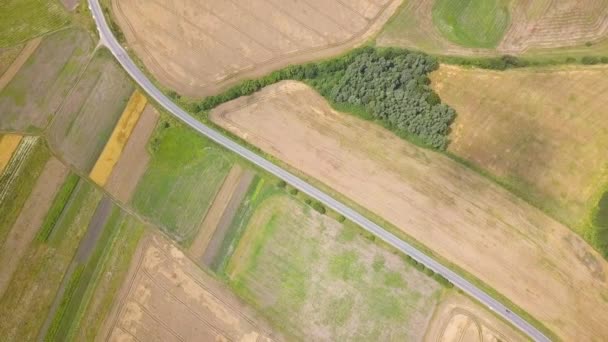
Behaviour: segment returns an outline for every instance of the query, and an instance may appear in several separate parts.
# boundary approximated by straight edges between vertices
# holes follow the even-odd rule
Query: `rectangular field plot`
[[[127,75],[115,61],[108,51],[102,49],[97,52],[76,86],[65,100],[50,128],[49,135],[50,142],[62,153],[64,158],[80,170],[86,172],[90,171],[112,132],[129,98],[133,91],[134,87]]]
[[[61,104],[89,59],[93,44],[87,32],[76,29],[66,29],[45,37],[38,47],[11,81],[0,93],[0,128],[7,130],[31,130],[44,128]]]
[[[219,282],[208,275],[200,269],[178,249],[163,238],[157,235],[152,235],[142,240],[110,315],[107,319],[100,339],[113,341],[128,340],[150,341],[154,340],[165,341],[259,341],[282,340],[280,335],[273,334],[268,326]]]
[[[580,229],[594,203],[591,203],[606,181],[606,163],[605,153],[608,148],[608,99],[603,95],[608,89],[608,68],[550,68],[530,70],[514,70],[503,72],[461,68],[445,65],[431,75],[434,88],[444,101],[455,109],[458,114],[454,123],[449,151],[488,171],[510,186],[513,190],[571,227]],[[480,94],[477,85],[485,90]]]
[[[0,336],[9,341],[27,341],[37,339],[39,331],[43,325],[64,276],[73,258],[101,197],[101,193],[88,183],[83,182],[81,187],[76,190],[75,197],[62,216],[55,231],[47,243],[38,243],[34,241],[25,252],[5,291],[0,299]]]
[[[407,264],[401,256],[394,254],[375,243],[371,237],[365,237],[359,229],[349,225],[343,225],[331,218],[318,213],[300,201],[285,194],[278,194],[264,198],[245,222],[246,229],[226,269],[228,280],[237,293],[260,309],[276,326],[293,339],[339,341],[407,341],[421,340],[437,303],[441,287],[435,280]]]
[[[165,118],[158,123],[156,130],[149,143],[149,148],[152,154],[147,170],[140,179],[132,199],[133,206],[142,214],[161,227],[176,240],[186,245],[190,243],[200,226],[201,221],[232,165],[234,157],[188,127],[174,121],[169,121]]]

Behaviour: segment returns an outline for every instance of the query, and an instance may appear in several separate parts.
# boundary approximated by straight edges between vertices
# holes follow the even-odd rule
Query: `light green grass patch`
[[[433,7],[432,12],[433,22],[440,32],[448,39],[460,45],[467,47],[488,48],[492,48],[496,47],[502,38],[509,23],[510,17],[506,0],[437,0]]]
[[[69,23],[69,18],[68,14],[58,0],[4,0],[0,2],[0,47],[11,46],[29,39],[63,27]]]
[[[255,306],[287,336],[297,339],[317,339],[366,341],[371,339],[416,340],[421,338],[425,328],[419,325],[427,323],[441,288],[433,279],[407,265],[400,257],[357,233],[349,240],[339,238],[344,226],[329,216],[310,210],[306,211],[307,205],[281,191],[267,197],[255,207],[255,211],[247,220],[246,230],[226,269],[224,276],[235,292]]]
[[[139,182],[132,201],[135,208],[142,214],[148,217],[161,227],[177,241],[185,245],[189,244],[198,230],[201,221],[234,161],[233,156],[196,132],[180,123],[163,118],[159,123],[156,131],[150,142],[151,159],[147,170]]]

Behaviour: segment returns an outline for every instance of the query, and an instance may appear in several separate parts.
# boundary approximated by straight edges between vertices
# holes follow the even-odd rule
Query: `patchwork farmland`
[[[112,0],[112,11],[128,42],[152,74],[164,85],[184,95],[200,97],[212,94],[240,80],[262,75],[285,65],[311,60],[338,54],[364,42],[379,30],[401,3],[397,0],[320,1],[316,0],[296,1],[225,1],[219,0],[200,2],[193,0],[170,1],[164,0],[152,1],[138,0],[134,1]]]
[[[385,27],[376,42],[382,46],[395,46],[418,49],[431,53],[454,55],[522,54],[531,56],[564,55],[574,55],[579,56],[600,54],[607,52],[605,36],[608,32],[608,3],[603,0],[563,1],[541,0],[528,1],[514,0],[503,1],[499,0],[481,1],[476,0],[455,2],[444,0],[423,0],[407,2]]]
[[[603,95],[608,89],[606,81],[608,69],[603,67],[584,68],[580,67],[511,70],[503,72],[461,68],[453,66],[443,66],[431,75],[433,87],[442,98],[459,113],[452,127],[450,152],[463,158],[494,175],[517,193],[576,230],[580,234],[589,237],[589,232],[585,231],[585,223],[591,209],[599,199],[600,193],[606,182],[606,162],[603,156],[608,147],[607,100]],[[486,90],[482,94],[466,85],[474,84]]]
[[[217,107],[210,115],[213,121],[309,176],[319,180],[385,219],[447,259],[462,267],[509,298],[565,339],[584,336],[588,338],[608,333],[597,314],[598,305],[604,307],[608,302],[598,301],[608,290],[605,280],[608,266],[604,259],[567,228],[474,172],[440,154],[415,147],[374,124],[332,110],[324,99],[301,83],[285,81],[269,87],[249,97],[244,97]],[[568,324],[553,324],[567,318]]]

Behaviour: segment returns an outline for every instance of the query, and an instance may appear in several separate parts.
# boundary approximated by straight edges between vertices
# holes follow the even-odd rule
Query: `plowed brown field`
[[[285,65],[337,54],[363,42],[379,30],[400,4],[401,0],[360,0],[352,1],[332,0],[328,1],[312,0],[256,0],[252,1],[218,0],[205,1],[195,0],[112,0],[113,11],[129,43],[147,67],[161,83],[183,94],[198,97],[208,95],[239,80],[260,75]]]
[[[450,261],[462,267],[504,295],[538,319],[565,340],[587,340],[608,335],[608,263],[579,237],[567,228],[490,181],[443,155],[414,146],[375,124],[332,110],[321,96],[302,83],[287,81],[271,86],[251,96],[240,98],[217,107],[210,115],[213,121],[315,179],[319,180],[385,219]]]

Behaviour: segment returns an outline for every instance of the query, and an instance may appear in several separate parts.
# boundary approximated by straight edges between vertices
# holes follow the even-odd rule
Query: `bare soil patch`
[[[246,194],[253,179],[254,174],[250,171],[245,171],[236,186],[231,197],[226,206],[224,211],[218,221],[214,232],[202,256],[199,261],[208,266],[212,266],[220,250],[228,232],[233,219],[238,209]]]
[[[25,63],[36,49],[42,40],[40,36],[27,42],[20,51],[19,53],[6,70],[0,70],[0,91],[9,83]]]
[[[378,31],[400,4],[401,0],[367,0],[347,1],[291,0],[283,1],[271,0],[237,1],[214,0],[210,1],[184,0],[177,1],[161,0],[150,1],[144,0],[112,0],[112,8],[129,44],[143,61],[146,66],[162,84],[187,96],[200,97],[212,94],[245,78],[252,78],[289,64],[302,62],[338,54],[362,43]]]
[[[431,75],[433,87],[443,100],[456,110],[458,114],[454,123],[449,151],[470,161],[508,183],[516,190],[563,222],[580,232],[590,210],[597,203],[596,197],[606,181],[608,164],[604,156],[608,146],[608,100],[604,95],[608,90],[608,68],[602,67],[584,68],[580,67],[512,70],[500,72],[441,65],[440,69]]]
[[[505,323],[484,308],[468,299],[468,298],[456,293],[450,293],[442,300],[436,309],[433,318],[425,336],[425,341],[430,342],[455,342],[466,341],[491,342],[500,341],[507,342],[524,341],[527,339],[521,333]]]
[[[227,175],[220,189],[214,199],[202,222],[201,227],[198,233],[189,249],[189,254],[196,260],[202,257],[218,226],[218,224],[227,208],[230,201],[244,173],[243,169],[240,165],[235,164]]]
[[[282,340],[281,336],[276,334],[247,307],[219,282],[200,269],[177,248],[158,235],[152,235],[143,239],[134,257],[128,274],[113,308],[104,325],[104,329],[98,340],[118,341],[123,340],[202,341],[220,340],[239,341],[259,341]]]
[[[285,81],[266,88],[251,96],[238,99],[217,107],[210,115],[213,121],[309,176],[319,180],[390,222],[443,257],[468,271],[527,311],[564,339],[589,340],[598,336],[608,336],[608,302],[601,299],[608,291],[608,264],[593,249],[567,228],[490,181],[444,155],[416,147],[375,124],[332,110],[322,97],[302,83]],[[578,241],[578,251],[569,241]]]
[[[105,187],[110,193],[123,203],[127,203],[131,198],[141,176],[145,173],[150,157],[146,147],[149,139],[153,133],[159,118],[158,112],[149,104],[144,110],[134,130],[126,144],[120,158],[114,167]]]
[[[49,209],[58,190],[62,184],[69,171],[61,162],[52,157],[46,164],[31,193],[25,203],[18,217],[0,249],[0,299],[6,289],[14,272],[18,266],[21,258],[34,238],[44,219],[46,214]]]

